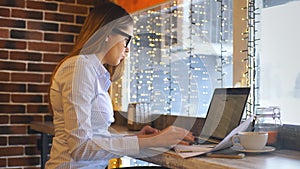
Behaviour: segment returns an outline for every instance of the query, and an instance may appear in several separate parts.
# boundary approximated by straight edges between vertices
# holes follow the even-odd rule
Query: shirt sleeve
[[[131,155],[139,153],[139,147],[138,138],[134,136],[113,137],[105,135],[95,135],[93,132],[91,122],[91,113],[92,105],[91,103],[95,96],[95,85],[97,73],[94,67],[86,60],[79,58],[73,66],[64,69],[63,77],[61,77],[62,95],[62,99],[65,123],[64,128],[68,145],[69,152],[74,161],[83,160],[100,160],[113,158],[127,155]]]

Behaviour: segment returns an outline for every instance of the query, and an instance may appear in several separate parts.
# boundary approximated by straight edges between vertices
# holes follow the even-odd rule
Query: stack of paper
[[[232,146],[232,144],[231,139],[233,135],[235,135],[240,132],[246,131],[253,120],[254,116],[252,116],[242,123],[228,134],[219,144],[203,145],[190,145],[192,146],[184,145],[176,145],[174,148],[175,152],[181,156],[183,158],[193,157],[196,156],[204,154],[209,152],[221,150]]]

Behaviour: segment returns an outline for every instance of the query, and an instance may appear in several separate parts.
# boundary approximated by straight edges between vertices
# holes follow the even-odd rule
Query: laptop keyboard
[[[196,145],[211,144],[217,144],[221,141],[218,140],[209,138],[195,137],[195,141],[194,144]]]

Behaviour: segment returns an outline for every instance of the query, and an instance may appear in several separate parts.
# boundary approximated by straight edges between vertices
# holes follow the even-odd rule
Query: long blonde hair
[[[58,68],[63,61],[71,57],[81,54],[85,54],[85,55],[98,53],[103,50],[107,51],[110,49],[104,49],[105,40],[110,33],[111,33],[114,28],[118,28],[118,29],[122,28],[126,29],[128,26],[133,24],[133,20],[127,11],[114,3],[110,2],[104,2],[102,3],[97,3],[93,9],[87,17],[83,25],[79,35],[70,54],[61,61],[56,67],[53,73],[53,77],[54,76]],[[122,71],[117,73],[123,75],[124,68],[121,69],[117,67],[124,67],[123,60],[119,65],[115,66],[105,65],[105,66],[109,71],[112,78],[116,71]],[[117,80],[122,76],[118,76],[120,77],[111,80]]]
[[[112,2],[101,2],[99,1],[91,11],[85,20],[81,30],[72,50],[69,55],[65,57],[62,61],[60,61],[54,70],[52,76],[49,89],[51,88],[52,82],[55,75],[58,69],[63,62],[68,58],[82,54],[88,55],[91,54],[96,54],[102,52],[106,53],[109,49],[104,48],[105,44],[105,40],[114,28],[122,29],[126,29],[128,26],[133,25],[133,20],[127,11],[118,5]],[[124,59],[116,66],[104,65],[109,72],[111,76],[111,80],[114,81],[118,80],[123,75],[124,67]],[[50,110],[52,113],[52,109],[50,97],[50,92],[49,94]]]

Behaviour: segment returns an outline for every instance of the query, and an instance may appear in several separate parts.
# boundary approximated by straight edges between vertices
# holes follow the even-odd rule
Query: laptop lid
[[[221,141],[235,128],[239,125],[247,102],[248,96],[250,92],[250,88],[217,88],[215,89],[209,106],[204,125],[200,134],[200,139],[210,140],[214,140],[216,144]]]

